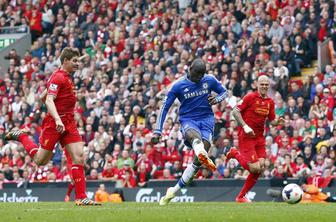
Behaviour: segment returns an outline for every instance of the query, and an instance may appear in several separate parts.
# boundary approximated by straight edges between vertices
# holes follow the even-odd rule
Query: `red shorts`
[[[74,119],[73,115],[66,115],[61,117],[61,119],[65,127],[65,131],[62,133],[57,132],[56,127],[56,125],[54,119],[49,115],[47,115],[44,119],[42,123],[42,130],[41,135],[39,139],[39,142],[42,148],[51,151],[54,149],[56,142],[60,142],[61,146],[64,147],[69,144],[72,143],[78,142],[82,142],[82,138],[79,133],[77,127],[76,121]]]
[[[266,156],[266,145],[264,136],[251,137],[247,136],[244,132],[240,132],[239,135],[239,141],[238,139],[239,145],[239,150],[242,156],[244,156],[248,162],[253,162],[251,163],[257,162],[259,158],[265,158]]]

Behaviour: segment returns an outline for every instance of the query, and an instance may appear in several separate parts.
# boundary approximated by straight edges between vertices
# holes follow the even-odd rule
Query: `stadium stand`
[[[225,163],[225,151],[232,146],[237,146],[237,125],[231,115],[232,108],[248,91],[256,89],[256,77],[262,73],[268,74],[272,82],[270,96],[276,101],[276,114],[286,116],[286,126],[276,128],[268,127],[266,133],[268,156],[263,178],[305,177],[321,185],[325,179],[329,181],[336,176],[335,148],[336,140],[336,110],[335,106],[336,86],[335,62],[317,70],[317,43],[330,37],[330,55],[334,55],[336,40],[336,6],[333,1],[290,0],[248,1],[211,0],[148,1],[104,0],[100,1],[46,0],[24,1],[0,1],[0,27],[26,25],[30,27],[32,42],[30,50],[20,55],[12,50],[7,56],[8,70],[3,70],[0,82],[0,187],[5,183],[69,181],[62,149],[58,146],[52,161],[46,166],[38,167],[25,155],[22,146],[14,142],[4,143],[3,134],[13,128],[30,127],[31,135],[38,143],[41,121],[46,114],[46,108],[37,97],[45,88],[46,81],[52,72],[60,65],[59,57],[61,49],[67,46],[77,47],[86,58],[80,64],[80,68],[73,76],[79,100],[76,109],[76,119],[85,144],[86,161],[85,168],[88,180],[116,180],[128,187],[144,186],[149,179],[166,179],[179,178],[187,164],[193,160],[193,151],[184,147],[177,117],[177,105],[171,109],[164,127],[162,142],[154,146],[150,143],[151,135],[162,100],[167,89],[173,82],[184,74],[190,62],[197,56],[207,61],[207,72],[217,77],[230,91],[230,97],[225,101],[213,107],[216,118],[214,141],[210,153],[217,166],[217,170],[214,174],[203,168],[195,177],[204,179],[219,178],[231,178],[242,179],[247,175],[234,159]]]

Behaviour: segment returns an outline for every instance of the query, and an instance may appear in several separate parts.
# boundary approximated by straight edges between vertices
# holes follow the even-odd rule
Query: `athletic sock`
[[[36,153],[37,153],[38,149],[39,146],[32,141],[27,134],[23,133],[20,136],[19,134],[18,140],[24,147],[24,148],[28,154],[33,160]]]
[[[197,172],[199,170],[199,166],[197,166],[193,164],[189,164],[185,170],[184,171],[181,178],[179,179],[178,183],[174,186],[172,191],[175,193],[180,190],[180,189],[184,187],[190,182],[191,182],[194,176]]]
[[[237,152],[236,153],[234,157],[235,157],[235,158],[244,169],[249,171],[250,170],[248,165],[248,161],[246,160],[244,156],[241,155],[239,151]]]
[[[192,146],[197,157],[199,157],[197,156],[201,153],[205,153],[207,154],[206,150],[205,150],[203,142],[200,139],[196,138],[194,140],[193,138],[192,145]]]
[[[68,186],[67,193],[66,194],[67,196],[71,196],[71,193],[74,187],[74,183],[70,182]]]
[[[250,189],[254,186],[258,179],[260,174],[254,174],[250,173],[247,178],[243,187],[241,190],[241,191],[237,197],[240,198],[244,197]]]
[[[86,184],[83,165],[74,164],[72,167],[72,174],[74,182],[75,193],[76,199],[82,199],[87,197],[85,191],[86,193]]]

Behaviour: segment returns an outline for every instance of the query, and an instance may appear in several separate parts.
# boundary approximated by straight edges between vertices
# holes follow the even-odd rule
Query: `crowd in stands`
[[[286,122],[282,127],[271,127],[267,124],[265,133],[267,150],[266,166],[262,178],[272,178],[303,177],[320,186],[325,186],[336,177],[336,111],[335,107],[336,85],[336,64],[331,63],[302,80],[292,81],[291,77],[300,76],[302,68],[314,66],[312,61],[317,59],[317,43],[331,37],[331,44],[336,45],[336,6],[333,1],[319,0],[254,0],[250,1],[210,0],[165,0],[159,1],[95,0],[85,1],[63,0],[13,0],[0,2],[0,27],[26,25],[30,27],[32,38],[31,49],[20,57],[14,49],[8,55],[9,70],[1,70],[0,93],[0,188],[6,183],[47,182],[69,181],[62,147],[56,147],[53,159],[45,166],[36,166],[19,143],[3,141],[3,135],[14,127],[30,129],[31,136],[38,142],[41,122],[47,111],[39,96],[45,88],[47,79],[60,65],[60,52],[65,46],[77,47],[85,57],[80,63],[79,70],[73,75],[78,101],[75,115],[85,146],[85,167],[87,180],[117,181],[120,187],[146,186],[148,179],[176,179],[180,177],[185,167],[192,162],[194,153],[184,145],[177,118],[178,102],[172,106],[164,125],[162,141],[156,145],[151,144],[150,140],[165,93],[171,84],[185,73],[192,60],[198,56],[206,61],[207,73],[215,76],[230,92],[229,98],[217,105],[213,106],[216,122],[210,154],[217,166],[217,170],[213,173],[203,167],[195,177],[199,179],[246,178],[247,174],[236,160],[225,161],[225,153],[231,146],[238,146],[237,124],[230,111],[248,91],[256,90],[256,77],[266,73],[272,81],[269,96],[275,100],[277,116],[285,116]]]

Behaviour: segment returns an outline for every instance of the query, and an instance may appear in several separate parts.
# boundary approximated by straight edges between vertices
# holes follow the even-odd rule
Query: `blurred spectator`
[[[150,172],[148,172],[146,168],[146,165],[143,161],[138,168],[136,177],[137,181],[137,185],[140,187],[142,187],[146,186],[147,183],[150,178],[151,177]]]
[[[95,193],[95,197],[94,198],[96,202],[109,202],[110,196],[105,190],[105,186],[104,184],[100,184],[98,189]]]
[[[126,160],[124,163],[123,168],[119,170],[118,180],[119,178],[121,185],[121,187],[131,188],[136,186],[136,183],[135,174],[131,166],[130,162]]]
[[[160,176],[156,179],[170,180],[174,180],[175,179],[174,176],[171,175],[170,169],[164,169],[162,173],[162,176]]]
[[[116,161],[111,162],[113,163],[107,162],[106,161],[104,168],[102,172],[102,179],[104,180],[113,181],[117,179],[118,175],[118,169],[116,165]]]

